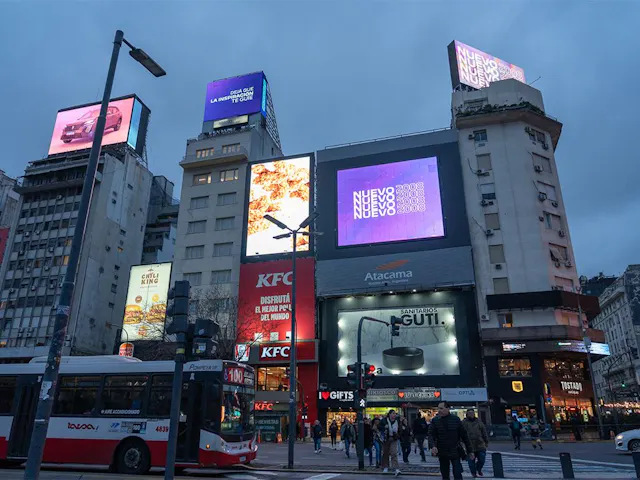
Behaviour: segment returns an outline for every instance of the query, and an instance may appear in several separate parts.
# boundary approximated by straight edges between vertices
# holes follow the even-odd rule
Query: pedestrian
[[[380,418],[375,418],[373,422],[372,428],[373,436],[373,444],[375,448],[376,454],[376,468],[380,468],[381,464],[382,454],[382,444],[383,446],[382,434],[380,430]]]
[[[469,453],[473,453],[474,458],[469,454],[468,463],[473,478],[483,477],[482,469],[486,459],[486,452],[489,444],[489,440],[485,425],[476,417],[474,409],[467,409],[466,416],[462,423],[468,436],[471,447]]]
[[[334,419],[330,425],[329,430],[329,432],[331,440],[331,446],[334,451],[337,447],[337,442],[338,426],[336,420]]]
[[[571,417],[571,426],[574,437],[576,441],[581,441],[582,439],[581,428],[581,422],[577,414]]]
[[[312,427],[312,435],[314,443],[314,450],[316,454],[321,453],[321,444],[323,432],[319,420],[316,420]]]
[[[373,466],[373,431],[370,419],[365,417],[364,422],[364,447],[366,453],[367,451],[369,458],[369,466]]]
[[[381,423],[381,430],[383,442],[382,464],[383,468],[383,473],[388,473],[390,463],[395,472],[396,477],[401,473],[399,469],[398,458],[399,423],[396,413],[392,408],[388,413]]]
[[[350,458],[350,449],[351,443],[355,443],[356,436],[355,434],[355,430],[349,419],[345,418],[340,432],[341,438],[344,444],[345,452],[347,458]]]
[[[409,463],[409,456],[411,451],[412,437],[412,433],[407,420],[405,417],[401,417],[401,420],[399,430],[399,436],[401,447],[402,454],[404,463],[407,464]]]
[[[452,466],[454,480],[462,480],[462,467],[461,460],[467,456],[471,459],[475,458],[465,429],[459,417],[450,414],[449,405],[446,401],[438,403],[438,414],[433,420],[429,428],[429,443],[433,446],[431,450],[432,455],[438,456],[442,478],[448,480],[450,471],[450,466]]]
[[[417,416],[413,423],[413,433],[421,458],[421,462],[426,462],[424,447],[424,443],[428,432],[428,425],[426,419],[418,412]]]
[[[516,416],[513,416],[511,422],[509,426],[511,431],[512,439],[516,450],[520,450],[521,442],[521,431],[522,427],[521,424]]]
[[[300,439],[301,434],[301,430],[300,423],[296,423],[296,438],[299,439]]]
[[[540,436],[541,436],[541,431],[543,426],[535,414],[530,420],[529,427],[529,431],[533,448],[535,449],[538,447],[542,450],[543,448]]]

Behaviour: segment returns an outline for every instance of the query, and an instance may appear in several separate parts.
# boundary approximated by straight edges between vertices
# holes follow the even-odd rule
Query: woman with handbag
[[[452,467],[454,480],[462,480],[462,468],[461,459],[466,459],[468,454],[469,459],[475,458],[467,433],[464,428],[460,419],[454,415],[450,415],[448,402],[440,402],[438,406],[438,414],[433,420],[429,429],[429,443],[432,447],[431,451],[434,456],[438,455],[442,479],[449,480],[450,467]]]

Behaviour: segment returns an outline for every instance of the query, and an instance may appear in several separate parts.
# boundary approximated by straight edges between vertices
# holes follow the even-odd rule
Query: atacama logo
[[[68,422],[67,428],[69,429],[80,430],[93,430],[97,431],[99,427],[91,424],[84,424],[76,423],[78,424]]]
[[[271,273],[259,274],[257,283],[256,288],[268,287],[272,287],[276,286],[280,284],[291,285],[292,273],[290,270],[289,272]]]
[[[270,358],[285,357],[285,358],[289,357],[290,346],[275,346],[271,347],[262,347],[260,358]]]
[[[364,279],[366,281],[396,280],[397,279],[408,279],[413,277],[413,273],[410,269],[405,271],[389,272],[382,273],[372,272],[367,272]]]
[[[401,259],[403,260],[398,260],[390,262],[380,265],[375,269],[378,270],[385,271],[388,270],[392,270],[400,267],[408,263],[410,261],[406,259]]]

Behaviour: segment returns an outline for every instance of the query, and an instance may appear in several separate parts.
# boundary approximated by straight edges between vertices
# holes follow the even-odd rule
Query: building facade
[[[20,200],[19,195],[15,190],[16,180],[6,175],[4,171],[0,170],[0,267],[2,264],[11,228],[18,217],[18,209]]]
[[[172,197],[174,184],[163,176],[153,176],[147,216],[147,223],[145,229],[142,259],[142,264],[149,264],[170,262],[174,260],[175,245],[177,233],[177,225],[179,209],[179,202]]]

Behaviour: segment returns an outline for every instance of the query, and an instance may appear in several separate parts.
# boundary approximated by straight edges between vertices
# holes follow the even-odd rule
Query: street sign
[[[359,401],[358,407],[361,408],[366,408],[366,399],[362,398]]]

